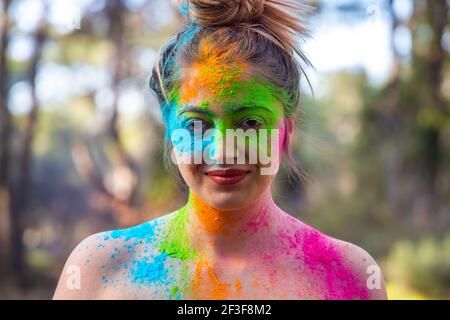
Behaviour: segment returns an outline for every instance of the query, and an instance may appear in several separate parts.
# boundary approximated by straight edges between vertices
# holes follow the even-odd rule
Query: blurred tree
[[[118,103],[120,91],[120,86],[124,80],[131,76],[130,71],[132,58],[129,54],[131,49],[127,41],[126,27],[125,24],[129,12],[123,0],[112,0],[107,2],[105,10],[108,23],[108,28],[106,37],[112,41],[113,49],[110,59],[112,67],[112,79],[111,90],[112,94],[111,113],[108,124],[106,128],[106,139],[110,141],[114,147],[115,155],[110,155],[111,172],[119,174],[123,184],[126,184],[122,190],[128,190],[117,195],[105,185],[105,178],[92,158],[89,151],[83,142],[78,142],[73,150],[74,159],[81,174],[88,178],[92,185],[98,193],[100,197],[105,198],[111,205],[112,212],[120,225],[125,226],[134,225],[143,219],[138,209],[137,196],[139,185],[139,181],[138,166],[127,151],[122,139],[120,131],[118,127],[120,117],[118,107]]]
[[[35,131],[38,119],[38,103],[36,89],[37,83],[37,68],[41,58],[42,50],[44,44],[47,36],[47,23],[45,19],[46,15],[44,14],[34,34],[34,51],[29,63],[26,79],[31,85],[31,93],[32,101],[30,110],[27,115],[22,134],[21,134],[17,160],[14,164],[17,165],[16,175],[13,179],[11,208],[12,234],[12,252],[13,266],[18,274],[24,273],[23,254],[23,239],[24,222],[23,216],[28,208],[31,183],[31,175],[33,154],[32,149],[32,144],[34,139]]]
[[[0,14],[0,100],[0,243],[3,249],[0,252],[0,270],[8,271],[11,251],[10,250],[10,240],[11,226],[10,205],[11,197],[10,193],[9,176],[11,141],[11,115],[7,105],[8,75],[6,51],[9,41],[9,35],[11,24],[7,13],[9,9],[11,0],[3,1],[2,11]],[[4,273],[0,272],[0,274],[7,274],[7,272]]]
[[[32,161],[32,146],[38,114],[38,102],[36,94],[36,86],[37,68],[41,58],[42,48],[46,40],[47,24],[45,20],[46,16],[44,13],[33,35],[34,49],[33,54],[28,63],[25,79],[31,86],[32,103],[23,128],[15,128],[7,102],[7,94],[10,84],[10,67],[6,58],[10,25],[10,20],[7,14],[12,1],[5,1],[3,8],[3,21],[0,54],[0,98],[1,146],[0,169],[0,210],[2,230],[2,242],[4,246],[6,255],[1,258],[7,269],[13,270],[18,279],[10,279],[20,281],[24,272],[23,253],[23,217],[29,203],[30,180]],[[13,149],[13,139],[19,142]],[[18,159],[11,163],[11,159]]]
[[[445,73],[445,64],[448,60],[448,54],[443,47],[444,34],[449,22],[449,13],[448,2],[444,0],[414,1],[414,13],[406,24],[411,29],[413,44],[411,63],[398,72],[394,67],[390,80],[377,96],[369,100],[362,113],[362,123],[365,130],[361,132],[359,154],[364,165],[361,165],[360,180],[361,187],[368,188],[367,181],[378,182],[372,184],[375,203],[371,207],[369,217],[376,217],[378,209],[377,203],[381,203],[387,198],[396,217],[409,222],[414,230],[426,230],[433,232],[445,233],[450,223],[448,212],[449,185],[443,181],[449,174],[448,162],[448,143],[449,101],[444,98],[442,92]],[[394,18],[393,29],[397,28],[400,22]],[[398,58],[398,53],[393,55]]]

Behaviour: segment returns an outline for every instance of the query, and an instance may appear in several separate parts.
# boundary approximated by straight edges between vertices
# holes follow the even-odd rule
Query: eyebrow
[[[189,112],[202,113],[200,114],[214,115],[214,112],[211,111],[203,107],[189,105],[185,107],[177,114],[177,116],[181,116],[184,113]]]
[[[248,105],[244,105],[225,107],[226,109],[226,111],[230,111],[237,112],[247,109],[264,109],[269,112],[272,113],[274,113],[272,109],[263,105],[254,104],[250,104]]]
[[[233,113],[248,109],[257,109],[261,108],[273,114],[275,112],[268,107],[261,105],[252,104],[250,105],[229,106],[225,106],[225,111],[232,111]],[[177,116],[181,116],[183,114],[187,112],[192,112],[204,114],[211,116],[213,116],[214,112],[203,107],[188,105],[179,112]]]

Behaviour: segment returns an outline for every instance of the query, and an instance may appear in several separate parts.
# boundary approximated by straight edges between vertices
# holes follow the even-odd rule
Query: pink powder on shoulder
[[[368,299],[367,289],[361,285],[354,273],[344,264],[342,256],[335,247],[331,240],[316,230],[312,228],[302,232],[302,236],[301,250],[305,264],[314,272],[319,272],[325,276],[327,292],[325,293],[326,299]],[[301,232],[299,230],[296,235]]]

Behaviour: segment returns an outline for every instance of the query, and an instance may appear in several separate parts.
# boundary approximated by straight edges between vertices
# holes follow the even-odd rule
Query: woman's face
[[[181,70],[179,85],[174,95],[176,103],[172,108],[168,120],[168,129],[173,147],[173,155],[176,160],[180,172],[190,189],[204,201],[215,208],[224,210],[239,209],[249,206],[267,191],[278,170],[283,145],[289,141],[285,135],[290,135],[286,130],[282,104],[276,94],[276,89],[260,77],[251,75],[245,64],[223,64],[213,57],[199,63],[195,63]]]

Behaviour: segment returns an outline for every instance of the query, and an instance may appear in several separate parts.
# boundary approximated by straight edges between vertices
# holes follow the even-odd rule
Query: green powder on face
[[[215,101],[223,101],[228,98],[235,96],[236,92],[233,85],[237,82],[242,71],[240,67],[227,67],[226,69],[224,65],[220,65],[219,71],[214,68],[208,74],[212,75],[208,82],[209,90],[213,95]]]
[[[205,100],[200,103],[200,108],[207,108],[209,106],[209,102]]]
[[[190,245],[190,240],[188,234],[186,230],[187,223],[189,218],[187,209],[184,207],[178,210],[178,211],[169,223],[167,233],[161,243],[159,250],[169,255],[174,258],[177,258],[181,260],[192,260],[196,255],[196,254]]]
[[[200,88],[209,92],[211,96],[200,102],[200,107],[207,107],[212,103],[220,103],[228,107],[234,107],[244,105],[259,105],[274,109],[277,113],[278,117],[282,115],[283,110],[276,110],[275,104],[280,101],[283,106],[289,105],[289,98],[287,93],[260,75],[254,75],[249,78],[242,78],[246,68],[241,65],[225,65],[216,59],[212,60],[197,67],[199,73],[190,81],[175,80],[175,84],[169,94],[169,100],[180,106],[191,102],[198,97]]]

